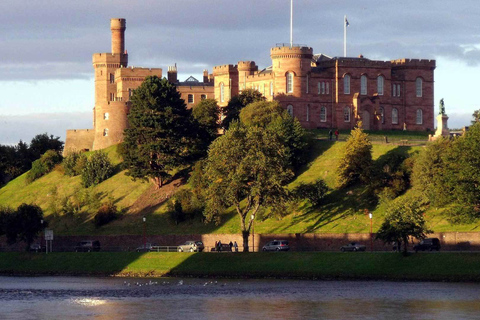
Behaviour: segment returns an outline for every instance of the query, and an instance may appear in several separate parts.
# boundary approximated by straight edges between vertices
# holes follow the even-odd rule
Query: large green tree
[[[24,203],[19,206],[15,212],[4,212],[4,216],[3,218],[5,225],[4,230],[7,237],[7,241],[10,245],[18,241],[18,240],[23,241],[27,244],[26,248],[28,248],[47,224],[45,220],[42,224],[43,216],[43,211],[39,206],[26,204]]]
[[[195,120],[199,123],[200,127],[204,129],[208,134],[210,141],[212,141],[217,137],[219,128],[220,114],[220,110],[217,103],[215,99],[204,99],[199,102],[193,109],[192,114]]]
[[[243,241],[244,251],[249,251],[248,239],[253,222],[260,207],[266,205],[274,203],[285,196],[286,192],[284,185],[293,177],[292,171],[288,169],[288,157],[286,148],[276,133],[257,126],[245,126],[235,122],[225,134],[214,141],[209,149],[204,176],[207,182],[206,193],[207,201],[205,215],[208,220],[212,220],[228,207],[234,206],[240,220]]]
[[[266,99],[260,92],[254,89],[244,89],[239,95],[232,97],[228,104],[222,111],[224,117],[222,123],[223,128],[228,129],[231,122],[238,119],[241,110],[246,106],[251,103],[259,101],[265,101]]]
[[[132,107],[128,116],[129,126],[124,133],[124,143],[121,149],[128,175],[133,178],[150,179],[159,188],[170,178],[173,170],[189,163],[197,156],[202,153],[204,145],[199,138],[196,122],[192,120],[191,111],[186,106],[175,86],[166,80],[153,76],[146,79],[134,92],[131,98]]]
[[[419,239],[424,239],[428,233],[433,232],[428,229],[423,214],[425,209],[422,197],[409,197],[405,196],[392,201],[386,211],[384,220],[377,234],[376,238],[382,240],[386,243],[396,242],[399,249],[403,245],[403,251],[406,255],[408,247],[408,238],[413,237]]]

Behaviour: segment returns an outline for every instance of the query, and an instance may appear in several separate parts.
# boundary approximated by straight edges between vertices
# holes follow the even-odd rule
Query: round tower
[[[306,92],[307,82],[308,84],[307,77],[311,70],[311,63],[313,55],[313,50],[311,47],[299,46],[284,46],[280,47],[271,48],[272,70],[274,77],[275,94],[281,94],[292,95],[297,97]]]
[[[246,89],[247,83],[247,77],[254,74],[254,73],[258,71],[258,67],[254,61],[239,61],[237,65],[239,78],[239,89],[242,90]]]
[[[126,26],[126,20],[122,18],[112,18],[110,22],[111,27],[112,39],[111,38],[112,44],[111,42],[112,49],[111,53],[114,54],[124,54],[125,52],[125,38],[124,38]]]

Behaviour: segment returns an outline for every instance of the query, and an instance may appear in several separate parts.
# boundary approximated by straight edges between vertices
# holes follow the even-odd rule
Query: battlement
[[[224,65],[214,66],[213,68],[213,72],[214,76],[227,73],[238,72],[238,68],[237,65],[234,65],[230,64],[228,65]]]
[[[122,77],[120,78],[129,77],[144,77],[156,75],[159,77],[163,76],[162,75],[162,69],[160,68],[143,68],[135,67],[131,66],[133,67],[124,68],[120,68],[115,71],[115,78]]]
[[[410,59],[402,58],[404,59],[400,59],[392,60],[391,62],[392,66],[397,66],[416,67],[422,67],[435,68],[436,66],[436,60],[422,59]]]
[[[125,30],[126,28],[126,19],[122,18],[113,18],[110,20],[111,30],[117,30],[115,29],[123,30],[121,29]]]
[[[296,58],[300,57],[305,58],[310,58],[310,60],[313,56],[313,50],[311,47],[303,46],[278,46],[270,49],[270,51],[272,59],[277,58]]]
[[[128,54],[123,54],[101,53],[94,53],[92,58],[92,62],[94,65],[97,64],[120,64],[124,67],[126,67],[128,63]]]
[[[379,68],[389,68],[392,66],[391,65],[390,61],[371,60],[363,58],[355,58],[341,57],[340,57],[332,59],[340,66],[349,67],[356,67]],[[321,62],[317,64],[317,66],[321,66],[327,64],[332,61],[324,61],[326,62]]]
[[[238,71],[258,71],[258,67],[254,61],[239,61],[237,65]]]

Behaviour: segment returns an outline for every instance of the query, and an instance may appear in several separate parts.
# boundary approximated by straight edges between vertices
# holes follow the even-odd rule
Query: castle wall
[[[211,99],[215,98],[214,87],[212,86],[197,85],[195,86],[177,86],[177,89],[180,93],[182,98],[189,109],[195,107],[202,99],[202,95],[206,99]],[[189,95],[193,95],[193,101],[189,103]]]
[[[65,156],[74,151],[90,151],[93,147],[93,143],[95,135],[95,131],[92,129],[75,129],[71,130],[67,130],[66,135],[65,147],[63,153],[64,157]]]
[[[96,128],[95,129],[95,136],[93,146],[93,150],[100,150],[115,144],[121,143],[123,140],[123,135],[124,131],[128,126],[128,121],[127,117],[129,110],[129,102],[116,101],[114,102],[107,102],[103,104],[99,104],[96,108],[95,117]]]

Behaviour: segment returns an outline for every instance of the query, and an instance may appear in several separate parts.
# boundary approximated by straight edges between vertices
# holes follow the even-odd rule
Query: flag
[[[345,15],[345,26],[348,27],[350,25]]]

